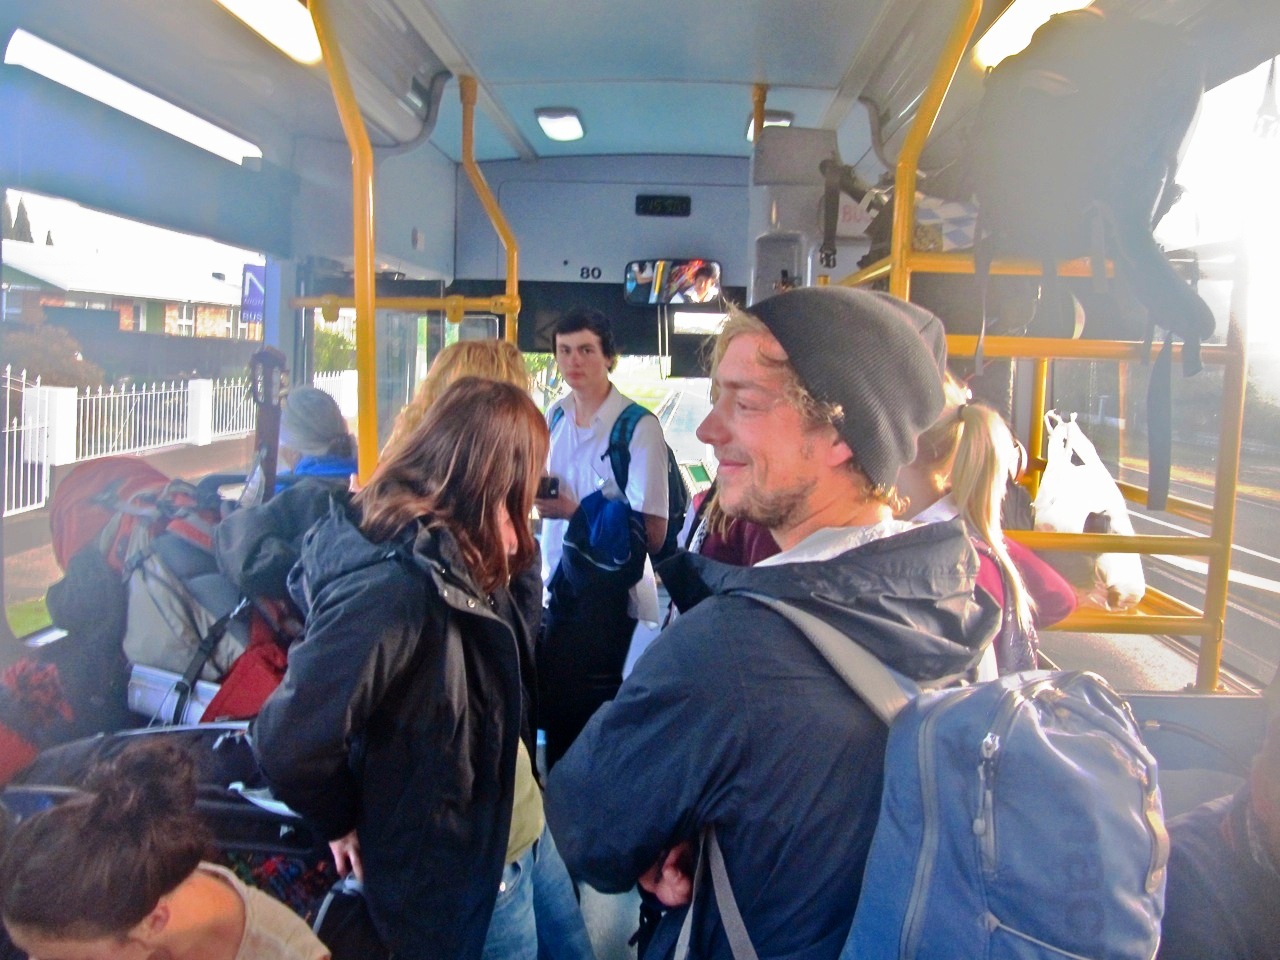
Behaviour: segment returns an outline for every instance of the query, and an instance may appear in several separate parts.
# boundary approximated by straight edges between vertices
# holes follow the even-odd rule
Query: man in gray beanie
[[[835,288],[809,288],[783,293],[730,316],[713,354],[713,408],[697,431],[718,458],[717,496],[724,513],[766,526],[783,551],[748,569],[685,553],[660,566],[660,572],[681,614],[645,652],[613,701],[602,706],[548,779],[547,818],[572,875],[610,893],[640,884],[644,897],[668,907],[644,956],[648,960],[672,957],[695,881],[698,838],[712,825],[748,938],[758,955],[836,959],[851,925],[871,836],[878,818],[886,729],[794,625],[759,599],[783,602],[815,616],[901,673],[921,683],[963,672],[975,662],[1000,621],[994,603],[974,597],[977,558],[959,522],[918,525],[893,519],[897,469],[914,457],[916,436],[935,419],[944,403],[940,379],[946,347],[940,322],[926,311],[883,294]],[[689,930],[690,957],[732,959],[712,883],[703,879]]]

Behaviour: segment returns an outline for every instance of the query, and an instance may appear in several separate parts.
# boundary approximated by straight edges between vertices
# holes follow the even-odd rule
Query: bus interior
[[[460,336],[505,336],[531,355],[551,350],[548,330],[568,307],[586,303],[610,315],[622,354],[644,357],[693,419],[671,443],[698,483],[715,473],[709,452],[691,436],[708,389],[697,368],[698,349],[720,315],[716,306],[658,294],[651,276],[690,276],[699,262],[713,263],[722,295],[745,306],[787,286],[879,282],[907,297],[923,275],[972,273],[972,255],[922,252],[895,238],[887,255],[860,269],[884,192],[928,194],[964,156],[987,69],[974,46],[1032,0],[813,0],[805,3],[498,4],[473,0],[309,0],[315,47],[292,60],[214,0],[7,0],[0,8],[1,185],[10,197],[47,198],[249,251],[262,276],[261,339],[283,352],[292,382],[310,382],[317,369],[317,328],[348,317],[359,375],[357,427],[362,478],[438,346]],[[1026,481],[1033,491],[1045,462],[1045,411],[1076,411],[1130,501],[1136,536],[1018,531],[1010,535],[1034,548],[1142,554],[1148,591],[1136,611],[1081,610],[1041,638],[1052,665],[1100,671],[1129,696],[1166,771],[1191,770],[1181,807],[1221,792],[1206,770],[1236,774],[1261,739],[1280,661],[1280,561],[1274,553],[1280,449],[1265,442],[1268,343],[1279,343],[1280,285],[1269,275],[1280,211],[1274,72],[1280,29],[1271,0],[1115,0],[1098,4],[1181,26],[1205,63],[1205,100],[1183,167],[1200,178],[1166,220],[1164,245],[1193,262],[1218,326],[1203,348],[1206,373],[1173,386],[1197,421],[1177,433],[1173,492],[1164,511],[1148,510],[1143,400],[1149,357],[1141,341],[987,335],[987,363],[1005,372],[1000,399],[1032,462]],[[240,139],[221,156],[104,101],[117,78]],[[95,69],[82,92],[44,75],[25,51],[51,45]],[[30,534],[5,519],[6,607]],[[843,179],[829,232],[824,221],[829,161]],[[977,338],[949,328],[952,358],[972,357]],[[580,122],[577,139],[555,139],[538,120]],[[910,205],[892,211],[894,238],[911,237]],[[6,662],[24,648],[6,619],[0,626]],[[991,272],[1036,275],[1042,265],[1005,262]],[[0,260],[19,271],[19,243],[4,240]],[[1089,267],[1066,263],[1063,275],[1086,275]],[[1052,13],[1043,4],[1025,33]]]

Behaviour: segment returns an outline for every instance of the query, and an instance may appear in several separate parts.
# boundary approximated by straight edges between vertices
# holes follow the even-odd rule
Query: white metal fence
[[[3,515],[7,516],[39,508],[47,500],[51,471],[49,451],[48,400],[40,389],[40,378],[28,382],[25,369],[14,377],[11,366],[5,365],[3,376],[4,403],[3,448]]]
[[[179,381],[119,389],[52,387],[3,367],[3,462],[3,516],[41,508],[49,498],[51,467],[108,455],[136,453],[175,445],[202,445],[252,432],[256,416],[245,379]],[[356,395],[354,370],[317,377],[317,385],[336,396],[345,417],[355,416]]]
[[[256,412],[250,393],[248,379],[216,380],[212,382],[212,438],[219,439],[241,435],[253,431],[255,424]]]
[[[188,383],[175,382],[117,388],[87,390],[77,401],[77,425],[76,460],[84,460],[115,454],[133,453],[178,444],[187,438]]]

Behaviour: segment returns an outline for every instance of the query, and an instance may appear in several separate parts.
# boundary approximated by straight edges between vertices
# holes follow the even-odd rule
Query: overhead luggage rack
[[[1203,608],[1197,608],[1149,585],[1137,607],[1123,613],[1083,607],[1050,629],[1056,631],[1125,634],[1163,634],[1200,638],[1200,648],[1194,689],[1205,693],[1219,689],[1246,385],[1243,276],[1236,276],[1225,344],[1201,346],[1202,363],[1224,369],[1213,502],[1209,505],[1169,496],[1165,511],[1209,526],[1207,536],[1137,536],[1009,531],[1009,537],[1033,549],[1096,553],[1132,553],[1206,558],[1208,567]],[[1145,363],[1154,357],[1154,349],[1142,342],[989,336],[981,342],[984,357],[1031,362],[1033,370],[1027,443],[1032,461],[1024,481],[1034,496],[1045,466],[1045,429],[1049,365],[1055,358]],[[909,300],[912,273],[974,274],[973,252],[916,251],[911,243],[915,232],[915,203],[895,202],[889,255],[838,282],[851,287],[887,279],[890,293]],[[982,7],[981,0],[974,0],[961,10],[895,165],[895,197],[915,197],[919,158],[954,75],[966,53]],[[994,259],[991,275],[1041,276],[1044,265],[1035,259]],[[1089,257],[1057,263],[1059,276],[1086,278],[1095,274]],[[974,356],[979,337],[954,335],[947,338],[951,357]],[[1121,481],[1119,488],[1128,502],[1146,505],[1148,489]],[[1181,356],[1181,345],[1175,345],[1174,360]]]

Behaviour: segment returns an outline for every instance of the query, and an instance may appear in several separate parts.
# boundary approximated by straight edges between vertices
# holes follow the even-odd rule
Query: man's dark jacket
[[[738,904],[758,955],[774,960],[834,960],[851,924],[880,800],[886,730],[791,623],[743,593],[751,592],[782,599],[824,619],[892,667],[919,681],[963,672],[992,637],[1000,616],[993,602],[973,599],[978,559],[959,521],[923,525],[861,546],[828,560],[742,569],[684,553],[659,570],[682,614],[645,652],[614,700],[600,709],[550,777],[546,800],[549,823],[571,873],[606,893],[626,890],[669,848],[714,823]],[[730,959],[730,953],[710,889],[700,891],[691,946],[693,957]],[[646,959],[669,957],[685,910],[673,910],[660,923]]]
[[[306,636],[291,649],[287,677],[265,705],[252,730],[255,753],[273,792],[334,840],[358,828],[368,902],[376,924],[397,958],[480,958],[502,874],[514,797],[514,775],[522,707],[519,642],[509,623],[498,617],[470,576],[449,533],[410,527],[400,539],[377,545],[366,540],[338,503],[330,514],[307,533],[301,562],[290,579],[296,601],[307,614]],[[505,595],[498,607],[512,609]]]
[[[1280,868],[1267,847],[1266,830],[1251,810],[1250,788],[1246,785],[1233,796],[1216,799],[1169,821],[1171,845],[1161,943],[1157,960],[1193,960],[1210,957],[1220,960],[1274,960],[1280,959]]]

